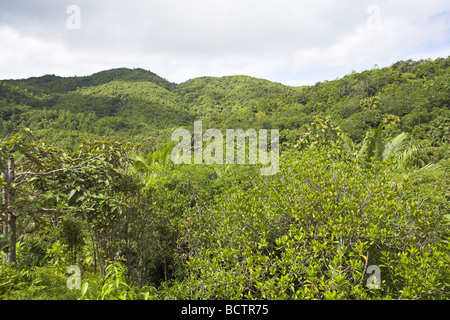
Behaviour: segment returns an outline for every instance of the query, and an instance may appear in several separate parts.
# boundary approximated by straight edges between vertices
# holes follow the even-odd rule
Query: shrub
[[[280,173],[271,177],[260,177],[252,188],[244,190],[238,185],[222,196],[213,206],[194,213],[185,222],[179,259],[186,261],[184,275],[167,288],[168,295],[179,298],[204,299],[396,299],[448,298],[448,244],[442,241],[448,226],[442,225],[442,212],[429,207],[421,207],[407,188],[399,190],[390,187],[392,178],[387,162],[374,162],[372,166],[361,168],[354,160],[338,160],[332,147],[311,147],[301,151],[287,151],[280,159]],[[380,289],[368,288],[369,275],[368,270],[371,265],[378,267],[381,274]]]

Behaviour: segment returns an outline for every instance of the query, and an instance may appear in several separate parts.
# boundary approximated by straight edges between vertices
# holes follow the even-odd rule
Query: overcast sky
[[[150,70],[172,82],[179,83],[200,76],[219,76],[244,74],[290,85],[313,84],[318,81],[333,80],[355,71],[387,66],[399,60],[445,57],[450,56],[450,1],[446,0],[370,0],[315,0],[311,1],[287,0],[180,0],[148,1],[126,0],[0,0],[0,79],[13,79],[52,74],[63,76],[87,75],[103,70],[120,67],[139,68]]]

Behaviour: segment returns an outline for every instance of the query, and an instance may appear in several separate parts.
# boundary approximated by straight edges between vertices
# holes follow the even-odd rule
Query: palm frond
[[[405,133],[401,133],[391,140],[385,144],[381,159],[384,160],[388,159],[391,154],[397,155],[404,151],[406,146],[406,140],[409,136]]]
[[[148,167],[148,159],[140,155],[136,155],[138,156],[133,157],[132,166],[135,170],[140,171],[138,170],[143,170]]]
[[[350,155],[354,155],[354,157],[357,153],[356,150],[356,146],[354,142],[348,135],[344,134],[343,133],[341,137],[342,139],[344,148]]]
[[[382,141],[382,133],[383,125],[381,125],[376,129],[367,133],[362,146],[358,155],[362,156],[365,154],[366,161],[370,162],[372,157],[373,158],[380,160],[382,156],[384,148]]]
[[[395,158],[396,164],[397,162],[397,167],[407,168],[411,168],[415,165],[422,166],[424,165],[423,161],[419,158],[419,154],[421,150],[422,146],[421,144],[417,144],[412,146],[406,147],[403,151],[398,153]]]

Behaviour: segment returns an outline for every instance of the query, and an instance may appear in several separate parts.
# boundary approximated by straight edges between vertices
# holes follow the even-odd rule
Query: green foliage
[[[180,253],[187,263],[183,279],[174,283],[168,292],[177,298],[208,299],[390,299],[444,298],[448,282],[446,247],[435,240],[443,237],[444,230],[440,224],[440,211],[420,209],[420,205],[404,192],[397,192],[389,187],[391,181],[385,164],[381,163],[367,169],[359,168],[356,163],[336,162],[328,156],[327,152],[314,147],[301,153],[292,151],[284,154],[280,174],[268,179],[257,179],[253,188],[243,190],[239,185],[228,191],[210,207],[192,215],[185,223],[186,233],[183,239],[185,250]],[[381,290],[369,290],[366,286],[367,276],[364,272],[366,264],[377,265],[381,268],[383,282]],[[421,282],[428,276],[428,281]]]
[[[158,181],[162,181],[167,170],[173,169],[173,163],[171,159],[171,151],[176,143],[169,142],[160,149],[153,152],[150,152],[146,155],[136,155],[132,160],[132,168],[135,172],[140,174],[146,185],[151,185]]]
[[[51,141],[66,130],[78,132],[88,138],[105,137],[116,139],[155,136],[159,139],[165,135],[164,129],[191,125],[194,120],[202,120],[207,127],[234,128],[246,128],[251,127],[296,130],[313,121],[316,115],[329,115],[352,140],[360,144],[368,130],[377,128],[387,116],[397,116],[402,131],[410,133],[416,125],[431,130],[440,127],[439,139],[448,127],[435,123],[449,118],[449,58],[433,60],[401,61],[389,67],[350,74],[340,79],[318,83],[313,86],[295,88],[261,79],[244,76],[204,77],[193,79],[177,85],[169,82],[148,71],[140,69],[116,69],[100,72],[88,77],[63,78],[50,75],[22,80],[9,80],[0,82],[0,133],[4,135],[13,134],[26,126]],[[73,144],[75,138],[67,137],[65,143]],[[159,146],[145,144],[153,152]]]
[[[62,223],[60,231],[60,236],[62,240],[69,248],[73,255],[73,261],[76,261],[76,252],[85,244],[82,226],[81,222],[74,219],[65,219]]]
[[[0,299],[5,300],[71,300],[78,299],[79,293],[67,289],[66,282],[66,277],[52,268],[46,267],[39,267],[24,269],[15,268],[5,265],[0,262]]]
[[[449,58],[433,60],[401,61],[390,67],[349,74],[341,79],[319,83],[313,86],[293,87],[245,76],[203,77],[175,85],[143,69],[115,69],[84,77],[63,78],[52,75],[36,78],[0,81],[0,170],[4,170],[4,161],[11,157],[16,160],[15,179],[12,184],[0,178],[0,185],[13,193],[14,202],[0,205],[0,225],[5,223],[9,211],[17,218],[15,247],[11,245],[14,232],[0,235],[0,254],[16,247],[18,257],[14,263],[0,263],[0,299],[7,299],[448,299],[449,199]],[[273,176],[260,176],[258,165],[173,165],[170,152],[174,144],[168,141],[175,127],[191,128],[194,120],[202,120],[204,128],[279,128],[281,143],[280,172]],[[82,270],[82,289],[67,289],[68,265],[78,265]],[[381,288],[369,288],[369,266],[380,267]]]
[[[69,266],[67,254],[67,245],[62,244],[58,241],[54,243],[47,249],[47,254],[46,258],[50,259],[49,260],[49,264],[54,266],[56,272],[61,273],[59,274],[64,274],[67,269],[68,265]]]
[[[97,284],[97,288],[90,286],[89,281],[84,281],[81,287],[80,292],[81,294],[79,299],[84,300],[142,300],[157,299],[156,289],[152,287],[139,288],[135,287],[131,287],[127,284],[126,279],[127,268],[119,262],[109,263],[106,269],[106,273],[99,284]]]

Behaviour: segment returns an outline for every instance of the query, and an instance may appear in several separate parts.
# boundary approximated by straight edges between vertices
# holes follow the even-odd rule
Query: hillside
[[[82,87],[86,87],[95,86],[107,83],[114,80],[117,81],[125,81],[136,82],[140,81],[151,82],[169,90],[174,88],[175,84],[171,83],[150,71],[139,69],[116,68],[116,69],[107,70],[96,73],[89,76],[76,77],[62,77],[54,75],[47,75],[40,77],[32,77],[27,79],[17,80],[11,80],[7,81],[13,86],[19,86],[27,89],[35,93],[66,93]]]
[[[173,127],[192,126],[194,119],[202,120],[205,127],[230,128],[278,128],[283,130],[283,136],[292,136],[303,126],[312,122],[316,116],[330,116],[336,124],[357,143],[362,141],[367,130],[376,128],[383,123],[395,123],[397,131],[412,132],[419,138],[435,136],[443,142],[448,131],[450,97],[449,90],[450,58],[442,59],[398,62],[389,67],[350,74],[340,79],[318,83],[313,86],[291,87],[247,76],[201,77],[178,84],[171,83],[150,71],[120,68],[101,72],[85,77],[73,77],[65,78],[52,75],[20,80],[4,80],[0,82],[0,133],[3,137],[27,126],[38,135],[62,142],[54,136],[64,137],[64,131],[70,130],[75,135],[134,139],[141,140],[143,136],[152,137],[149,141],[164,143]]]
[[[175,85],[150,72],[139,69],[115,69],[80,78],[43,77],[0,81],[0,158],[2,193],[0,208],[0,300],[64,299],[243,300],[390,300],[449,300],[450,183],[449,168],[450,58],[436,60],[401,61],[389,67],[350,74],[340,79],[318,83],[313,86],[293,87],[247,76],[201,77]],[[280,128],[280,148],[276,158],[269,158],[278,170],[262,176],[261,169],[267,165],[259,153],[259,163],[224,163],[174,164],[172,156],[174,145],[167,141],[175,128],[185,127],[192,130],[194,120],[203,120],[203,128]]]

